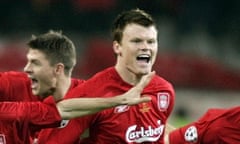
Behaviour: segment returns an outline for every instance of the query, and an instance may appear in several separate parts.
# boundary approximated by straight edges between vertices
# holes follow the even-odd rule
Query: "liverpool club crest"
[[[164,92],[160,92],[157,94],[158,102],[158,107],[160,111],[166,111],[169,105],[170,99],[169,101],[170,97],[169,93]]]

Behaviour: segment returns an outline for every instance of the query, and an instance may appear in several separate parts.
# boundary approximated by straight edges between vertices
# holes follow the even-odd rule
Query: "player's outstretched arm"
[[[168,122],[166,125],[166,126],[164,138],[164,143],[166,144],[170,144],[169,139],[169,134],[173,131],[177,129],[172,125],[171,126]]]
[[[51,124],[57,122],[61,120],[61,118],[55,105],[55,102],[52,98],[48,103],[38,102],[0,102],[0,118],[1,120],[10,121],[17,121],[21,122],[23,121],[27,121],[32,124],[36,124],[40,125]]]
[[[141,96],[141,93],[144,88],[150,81],[155,73],[156,72],[152,72],[148,74],[144,76],[143,76],[139,83],[134,87],[124,94],[113,97],[107,98],[75,98],[64,100],[58,103],[57,106],[58,109],[60,114],[63,119],[69,119],[86,115],[92,114],[102,110],[120,105],[133,105],[144,102],[150,101],[151,99],[152,98],[148,97]]]

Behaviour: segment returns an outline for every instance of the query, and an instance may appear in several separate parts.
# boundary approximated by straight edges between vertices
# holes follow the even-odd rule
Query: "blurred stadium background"
[[[170,120],[177,125],[182,125],[201,116],[209,107],[226,107],[239,105],[240,99],[240,16],[240,1],[234,0],[211,0],[207,1],[195,0],[90,0],[0,0],[0,9],[0,71],[21,70],[26,62],[25,54],[26,50],[24,44],[33,34],[37,35],[41,33],[46,32],[50,29],[57,30],[61,30],[75,42],[78,53],[78,63],[74,73],[74,77],[84,78],[88,78],[98,71],[106,67],[114,64],[114,59],[113,52],[111,48],[110,27],[115,16],[123,10],[128,10],[134,8],[141,8],[152,14],[157,21],[159,28],[159,55],[156,63],[154,67],[158,74],[172,82],[176,90],[176,103],[173,115]]]

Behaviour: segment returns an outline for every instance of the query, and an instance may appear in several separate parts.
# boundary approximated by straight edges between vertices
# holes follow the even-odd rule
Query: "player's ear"
[[[121,46],[120,46],[119,42],[115,41],[113,41],[113,49],[115,54],[117,55],[121,55],[121,49],[120,51]]]
[[[64,73],[64,64],[60,63],[59,62],[56,66],[55,72],[58,74],[63,73]]]

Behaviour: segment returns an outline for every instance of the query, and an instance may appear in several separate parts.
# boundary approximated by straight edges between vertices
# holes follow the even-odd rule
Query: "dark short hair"
[[[155,26],[157,30],[156,24],[151,15],[147,13],[143,10],[137,9],[133,9],[131,10],[122,12],[121,14],[117,16],[113,23],[113,28],[112,26],[111,32],[113,40],[114,41],[121,42],[124,29],[126,26],[127,25],[132,23],[141,25],[142,26],[147,27],[151,26]]]
[[[76,63],[76,51],[75,47],[73,43],[67,36],[63,35],[61,31],[57,32],[57,31],[50,30],[49,32],[36,36],[33,35],[29,42],[26,44],[28,45],[30,49],[36,49],[44,53],[49,61],[50,63],[50,65],[54,65],[58,63],[63,63],[65,68],[65,74],[67,74],[72,70]]]

